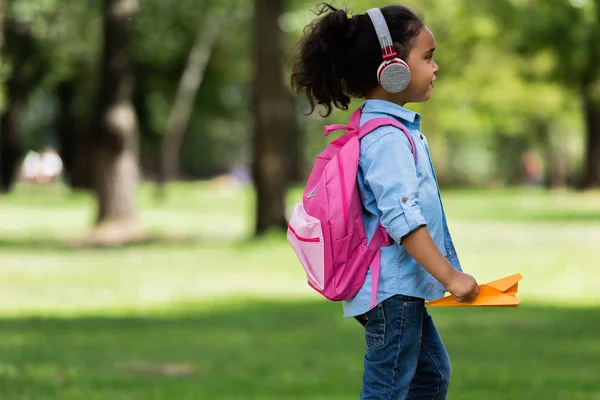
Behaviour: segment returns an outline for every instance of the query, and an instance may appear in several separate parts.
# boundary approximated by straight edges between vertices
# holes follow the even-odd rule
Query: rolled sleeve
[[[380,219],[381,224],[397,243],[401,243],[403,237],[421,226],[425,226],[426,222],[419,207],[418,191],[419,187],[416,169],[410,143],[403,132],[393,127],[381,127],[369,134],[377,137],[361,148],[360,167],[363,171],[365,184],[371,189],[375,197],[377,207],[381,214]]]

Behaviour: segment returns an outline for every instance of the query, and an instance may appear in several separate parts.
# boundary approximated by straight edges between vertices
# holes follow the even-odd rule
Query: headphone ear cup
[[[411,77],[410,69],[404,61],[398,58],[395,58],[391,60],[383,62],[378,69],[378,81],[385,90],[392,93],[398,93],[404,91],[409,86]]]

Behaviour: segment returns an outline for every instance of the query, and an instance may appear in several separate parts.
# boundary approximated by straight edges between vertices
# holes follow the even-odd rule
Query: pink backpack
[[[380,269],[380,248],[389,245],[391,241],[385,229],[380,225],[368,246],[364,223],[362,207],[357,181],[358,164],[361,138],[381,126],[392,125],[402,130],[411,143],[413,157],[416,157],[415,145],[409,132],[396,120],[389,118],[378,118],[369,121],[359,128],[361,109],[360,107],[350,115],[348,126],[332,125],[325,127],[325,136],[336,130],[346,130],[345,134],[330,143],[316,159],[303,195],[302,203],[296,204],[288,227],[287,238],[304,268],[310,286],[329,300],[336,301],[349,300],[353,298],[364,283],[369,266],[372,273],[372,287],[371,308],[375,305]]]

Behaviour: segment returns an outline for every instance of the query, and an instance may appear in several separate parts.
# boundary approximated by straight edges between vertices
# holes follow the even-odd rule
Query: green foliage
[[[552,2],[533,0],[535,1],[489,2],[478,2],[478,6],[486,9],[497,18],[516,40],[512,40],[513,47],[529,57],[534,56],[541,51],[550,50],[554,58],[553,68],[548,69],[548,77],[554,77],[577,87],[582,84],[584,79],[591,77],[597,77],[600,73],[600,49],[598,45],[600,38],[600,0],[560,0]]]
[[[18,91],[27,100],[22,123],[24,150],[39,150],[52,142],[51,135],[52,125],[56,116],[56,100],[53,94],[56,85],[63,81],[73,80],[78,82],[77,102],[74,106],[73,113],[76,118],[83,118],[90,108],[95,87],[94,80],[100,46],[100,19],[98,2],[69,0],[20,0],[8,2],[5,26],[5,44],[3,54],[3,66],[4,82],[16,74]],[[19,64],[24,64],[17,72],[16,68]],[[76,120],[72,124],[79,125],[80,121]],[[13,101],[7,97],[6,102]]]
[[[137,75],[143,86],[144,100],[137,105],[148,119],[146,129],[142,133],[146,139],[151,141],[153,147],[158,147],[166,128],[177,85],[198,31],[209,17],[219,18],[219,35],[202,82],[182,152],[182,167],[187,176],[204,177],[225,172],[240,159],[247,158],[246,150],[250,139],[248,129],[250,118],[247,105],[251,73],[251,37],[250,33],[251,1],[235,2],[235,8],[230,1],[216,2],[203,2],[199,8],[195,1],[167,2],[159,0],[147,0],[141,8],[135,50],[135,57],[142,73]]]
[[[36,58],[31,64],[41,64],[46,70],[45,81],[49,86],[76,73],[80,67],[94,68],[100,47],[100,38],[99,31],[100,23],[98,2],[92,1],[62,0],[20,0],[8,2],[7,24],[13,26],[15,30],[30,37],[36,44],[38,53],[29,55]]]
[[[427,103],[406,105],[424,114],[423,129],[434,145],[433,156],[441,182],[447,183],[464,183],[472,185],[484,185],[494,180],[511,181],[511,171],[497,167],[495,160],[499,149],[493,145],[497,136],[523,136],[525,146],[513,155],[512,165],[519,164],[521,152],[538,145],[532,128],[539,123],[548,125],[558,141],[570,136],[567,141],[574,145],[581,133],[578,103],[573,92],[555,80],[542,80],[558,63],[559,57],[553,52],[541,47],[534,55],[521,55],[512,49],[523,40],[525,20],[515,21],[515,31],[507,30],[504,24],[493,13],[509,5],[509,1],[475,2],[468,0],[454,0],[442,1],[431,0],[407,5],[420,13],[436,37],[436,62],[441,66],[432,98]],[[284,19],[295,40],[300,36],[303,28],[314,17],[309,10],[315,8],[312,2],[296,1]],[[391,4],[386,1],[349,0],[345,2],[333,2],[339,6],[347,6],[351,13],[363,13],[367,8]],[[313,149],[308,155],[313,158],[322,146],[323,140],[317,139],[318,127],[310,121],[306,125]],[[345,114],[332,117],[337,123],[347,118]],[[448,143],[460,143],[461,148],[450,148]],[[545,4],[546,10],[553,7],[549,4]],[[452,140],[451,136],[464,136]]]
[[[572,166],[580,160],[583,127],[576,88],[584,73],[600,76],[599,31],[598,0],[560,0],[556,2],[509,0],[486,2],[474,0],[427,0],[406,3],[421,13],[436,37],[437,44],[436,57],[440,70],[432,98],[428,103],[407,105],[424,114],[423,129],[434,146],[432,151],[438,174],[443,182],[483,185],[492,181],[509,182],[513,173],[495,162],[505,150],[497,147],[498,138],[515,137],[524,146],[512,155],[511,165],[518,164],[521,152],[541,146],[533,132],[535,126],[548,125],[553,142],[567,144]],[[141,125],[142,147],[146,159],[157,153],[164,133],[178,82],[197,33],[211,10],[221,19],[220,33],[199,92],[183,150],[182,167],[186,177],[206,177],[227,171],[237,164],[250,162],[252,120],[249,109],[253,69],[252,0],[230,2],[181,0],[177,1],[145,0],[140,2],[140,14],[132,23],[136,28],[133,50],[136,76],[136,106]],[[38,103],[55,102],[52,91],[56,83],[69,78],[77,81],[77,117],[83,121],[92,106],[100,44],[100,2],[68,0],[16,0],[9,3],[8,18],[23,27],[33,39],[36,51],[30,55],[32,65],[43,65],[46,70],[41,90],[47,93],[34,95],[26,111],[26,144],[40,148],[46,141],[57,107]],[[283,62],[285,84],[289,85],[290,63],[303,28],[313,19],[317,0],[290,0],[279,24],[285,32]],[[345,122],[348,113],[337,112],[325,120],[316,115],[307,118],[301,115],[306,109],[306,101],[296,96],[299,122],[305,138],[304,154],[309,164],[328,141],[321,135],[323,124]],[[388,5],[389,1],[348,0],[333,2],[360,14],[370,7]],[[9,50],[4,67],[5,76],[10,73],[12,62]]]

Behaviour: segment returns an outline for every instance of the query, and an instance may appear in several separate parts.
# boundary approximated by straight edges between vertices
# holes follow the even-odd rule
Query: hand
[[[470,275],[457,271],[446,286],[446,290],[459,302],[464,302],[473,300],[479,292],[479,287],[475,279]]]

